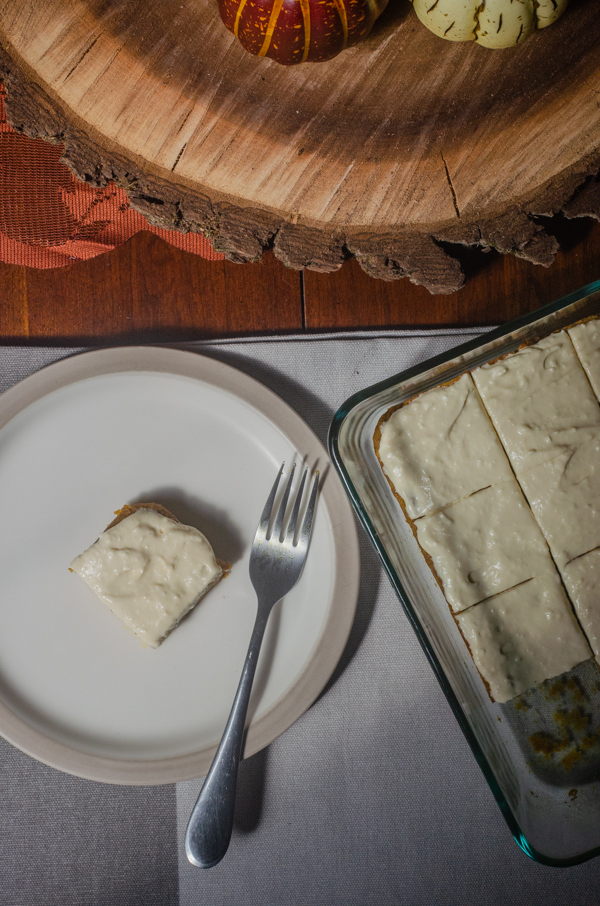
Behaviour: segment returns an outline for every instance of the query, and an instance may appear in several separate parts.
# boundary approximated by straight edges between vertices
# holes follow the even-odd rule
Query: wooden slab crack
[[[435,293],[454,292],[465,281],[452,244],[492,248],[549,267],[559,244],[543,227],[543,217],[563,211],[566,217],[600,216],[600,25],[595,0],[576,0],[560,21],[520,46],[503,51],[441,41],[421,26],[407,2],[392,3],[368,40],[327,63],[288,68],[246,54],[221,24],[214,0],[187,0],[166,16],[160,0],[64,0],[35,4],[6,0],[0,3],[0,74],[8,89],[7,110],[11,125],[26,134],[64,145],[64,160],[78,177],[99,186],[112,180],[126,189],[133,207],[163,228],[203,232],[231,261],[257,261],[268,247],[289,267],[334,272],[352,255],[369,275],[390,281],[405,277]]]

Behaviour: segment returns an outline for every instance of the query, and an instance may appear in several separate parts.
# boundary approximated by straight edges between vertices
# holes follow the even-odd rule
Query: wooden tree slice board
[[[7,107],[12,124],[29,134],[65,144],[65,158],[77,175],[97,185],[112,179],[127,188],[133,205],[158,225],[202,231],[233,260],[254,260],[271,244],[279,258],[292,267],[335,271],[348,255],[355,255],[368,273],[389,279],[406,276],[436,292],[451,292],[462,284],[460,265],[452,256],[452,242],[492,246],[549,266],[558,245],[534,217],[564,210],[570,216],[600,216],[600,21],[596,0],[574,0],[562,19],[518,47],[500,51],[439,40],[420,24],[407,0],[392,0],[368,40],[326,63],[287,67],[247,54],[220,22],[215,0],[182,0],[172,5],[159,0],[0,0],[0,72],[9,90]]]

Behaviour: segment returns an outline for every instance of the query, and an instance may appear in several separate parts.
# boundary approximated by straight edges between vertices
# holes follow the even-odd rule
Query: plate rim
[[[247,734],[244,757],[249,757],[267,746],[296,722],[315,701],[332,675],[345,648],[355,618],[360,582],[360,558],[357,528],[351,505],[327,451],[312,429],[292,407],[266,386],[240,369],[199,352],[168,346],[144,346],[134,345],[89,350],[75,353],[45,366],[21,380],[0,395],[0,431],[18,414],[40,399],[62,388],[94,377],[129,372],[161,373],[191,378],[229,393],[264,416],[292,441],[297,450],[316,458],[327,467],[327,478],[321,489],[331,519],[335,561],[330,605],[317,643],[291,688],[276,700],[259,719],[250,723]],[[95,755],[54,739],[27,722],[0,700],[0,736],[33,758],[58,770],[90,780],[123,785],[155,785],[178,782],[203,776],[210,765],[217,746],[204,747],[188,754],[151,759],[129,759]]]

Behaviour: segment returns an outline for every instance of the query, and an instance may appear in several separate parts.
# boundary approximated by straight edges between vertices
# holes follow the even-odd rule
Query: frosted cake
[[[486,682],[493,700],[504,702],[541,681],[567,671],[590,656],[590,649],[574,616],[559,578],[556,574],[535,578],[497,595],[459,615],[457,621],[480,673]]]
[[[478,602],[536,576],[555,571],[546,542],[514,479],[493,485],[455,503],[432,515],[417,520],[415,524],[420,545],[430,556],[449,604],[454,612],[460,612]]]
[[[569,670],[593,654],[600,661],[600,499],[600,324],[593,319],[545,338],[388,411],[379,422],[374,439],[378,459],[439,584],[492,699],[502,703],[541,682]]]
[[[125,506],[95,543],[71,562],[70,569],[82,578],[98,597],[145,645],[156,649],[182,619],[227,572],[229,565],[217,559],[209,542],[199,530],[181,523],[165,509],[155,504]]]

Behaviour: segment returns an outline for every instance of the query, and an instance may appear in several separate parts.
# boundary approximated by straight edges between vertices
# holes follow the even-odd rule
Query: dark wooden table
[[[52,270],[36,270],[0,263],[0,343],[68,344],[133,343],[292,332],[373,328],[487,325],[502,323],[600,278],[600,223],[590,219],[570,220],[558,217],[546,222],[547,229],[556,235],[562,247],[552,268],[545,269],[513,257],[453,246],[468,276],[467,285],[453,295],[435,296],[405,280],[389,283],[368,278],[353,260],[331,275],[287,270],[269,253],[260,264],[237,265],[224,261],[214,262],[180,251],[150,233],[142,232],[116,250],[91,260]]]

